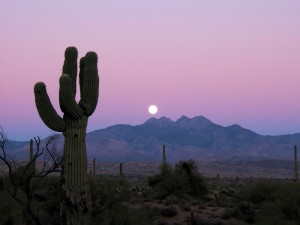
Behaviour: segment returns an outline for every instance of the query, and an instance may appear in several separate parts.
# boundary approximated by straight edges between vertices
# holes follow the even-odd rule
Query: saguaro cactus
[[[295,180],[297,183],[298,179],[298,164],[297,151],[297,147],[295,144],[294,149],[294,162],[295,176]]]
[[[46,85],[41,82],[35,84],[34,89],[36,106],[39,114],[44,123],[51,129],[63,133],[65,139],[64,146],[64,156],[62,178],[63,176],[63,192],[61,208],[61,214],[67,225],[72,225],[87,224],[88,218],[91,211],[91,200],[87,174],[87,161],[85,140],[88,117],[92,115],[97,106],[99,90],[99,82],[97,66],[97,54],[93,52],[88,52],[80,61],[79,81],[80,87],[80,100],[78,104],[75,99],[76,91],[77,67],[77,61],[78,53],[76,47],[68,47],[65,52],[65,59],[61,76],[59,80],[60,85],[59,98],[60,108],[64,114],[62,119],[57,113],[51,103],[46,90]]]
[[[94,157],[93,162],[93,177],[97,176],[96,175],[96,160]]]
[[[123,163],[120,163],[119,166],[119,176],[122,177],[123,175]]]
[[[123,167],[123,163],[120,163],[119,166],[119,173],[120,185],[122,189],[123,192],[124,189],[124,180]]]

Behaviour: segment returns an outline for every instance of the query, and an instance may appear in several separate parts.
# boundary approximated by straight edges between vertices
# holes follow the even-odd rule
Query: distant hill
[[[88,133],[86,139],[89,159],[96,158],[98,162],[115,162],[138,161],[159,162],[162,158],[162,145],[166,144],[167,158],[168,161],[175,161],[187,159],[192,159],[200,161],[207,160],[229,160],[234,161],[241,160],[245,161],[278,159],[283,160],[293,160],[293,145],[300,145],[300,133],[287,135],[273,136],[269,136],[259,135],[252,131],[235,124],[227,127],[225,127],[215,124],[208,119],[202,116],[198,116],[193,118],[183,116],[175,122],[165,117],[161,117],[160,119],[152,118],[140,125],[135,126],[127,125],[117,125],[95,131]],[[29,144],[24,142],[13,142],[9,141],[8,148],[9,152],[19,158],[22,158],[28,154]],[[63,138],[60,134],[55,147],[62,149]]]

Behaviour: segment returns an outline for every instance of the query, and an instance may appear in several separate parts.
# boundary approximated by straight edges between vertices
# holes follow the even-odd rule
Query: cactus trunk
[[[88,182],[87,171],[87,165],[86,146],[85,141],[87,122],[87,117],[83,116],[80,120],[76,120],[69,118],[65,118],[66,124],[66,130],[64,133],[65,140],[64,149],[64,160],[63,165],[64,171],[63,198],[63,205],[68,207],[63,208],[66,219],[68,222],[68,224],[85,224],[87,220],[86,215],[90,208],[91,210],[91,203],[90,190]]]
[[[64,200],[66,204],[70,204],[74,207],[69,207],[67,214],[72,217],[75,209],[79,206],[79,209],[77,209],[78,219],[79,220],[84,217],[80,214],[85,214],[91,207],[90,189],[89,188],[87,173],[87,159],[86,152],[85,139],[87,123],[87,117],[83,116],[80,120],[74,120],[69,118],[65,118],[66,124],[66,130],[64,133],[65,140],[64,149],[64,160],[63,164],[64,172],[63,177],[64,175],[63,193],[65,193]],[[67,221],[71,219],[67,217]]]

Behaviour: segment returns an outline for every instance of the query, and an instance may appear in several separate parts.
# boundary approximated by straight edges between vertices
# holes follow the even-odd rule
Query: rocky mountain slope
[[[288,135],[274,136],[267,136],[259,135],[238,125],[233,125],[225,127],[215,124],[206,118],[202,116],[191,118],[183,116],[179,120],[173,121],[165,117],[159,119],[151,118],[144,123],[136,126],[126,125],[117,125],[95,131],[88,133],[86,139],[89,159],[95,158],[100,162],[115,162],[138,161],[159,162],[162,158],[162,145],[166,144],[167,158],[168,161],[175,161],[187,159],[193,159],[198,161],[209,160],[252,160],[270,159],[293,160],[293,147],[300,144],[300,133]],[[14,142],[14,147],[9,142],[9,151],[17,156],[24,156],[29,147],[27,143],[20,143]],[[62,149],[63,139],[61,135],[57,140],[56,147]]]

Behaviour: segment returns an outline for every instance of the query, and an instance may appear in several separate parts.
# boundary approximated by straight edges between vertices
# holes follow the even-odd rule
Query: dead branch
[[[7,141],[7,136],[4,131],[0,125],[0,160],[4,162],[8,170],[8,175],[10,184],[8,189],[8,193],[12,196],[15,201],[19,203],[27,214],[31,217],[35,224],[40,225],[41,223],[39,219],[39,210],[41,205],[36,206],[34,202],[35,191],[40,182],[47,176],[53,173],[57,172],[61,172],[61,167],[63,158],[61,153],[57,151],[53,148],[53,144],[57,135],[51,135],[46,142],[45,147],[41,148],[41,141],[39,137],[34,137],[35,144],[36,146],[36,150],[32,158],[24,166],[17,160],[8,154],[5,148],[5,145]],[[44,156],[41,168],[32,169],[35,165],[35,164],[41,156]]]

